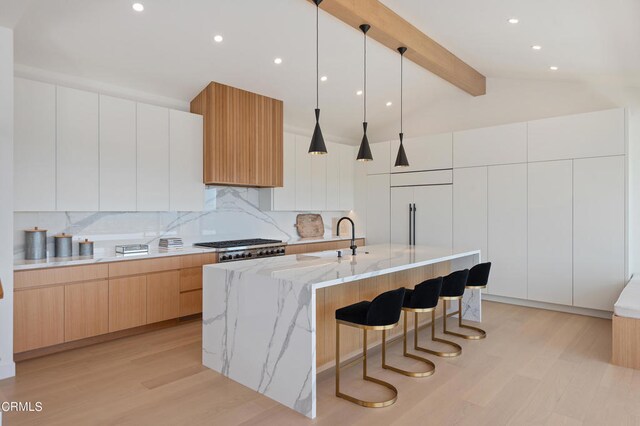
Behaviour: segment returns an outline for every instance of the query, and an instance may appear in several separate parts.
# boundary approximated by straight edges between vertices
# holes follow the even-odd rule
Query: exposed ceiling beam
[[[486,91],[486,77],[470,66],[401,17],[378,0],[323,0],[319,7],[357,30],[361,24],[368,24],[372,26],[367,35],[396,52],[397,47],[404,46],[408,48],[405,57],[461,89],[474,96],[484,95]]]

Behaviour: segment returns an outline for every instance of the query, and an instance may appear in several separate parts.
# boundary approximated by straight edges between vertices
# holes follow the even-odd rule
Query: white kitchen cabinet
[[[391,242],[398,244],[409,244],[410,233],[415,245],[419,245],[452,248],[452,185],[433,185],[431,186],[397,187],[391,187]],[[411,213],[411,209],[415,209],[414,214]]]
[[[573,304],[573,217],[572,160],[532,163],[528,164],[528,299],[537,301],[568,305]]]
[[[377,174],[386,174],[390,173],[390,141],[375,143],[370,144],[373,160],[366,162],[367,173],[368,175]],[[354,158],[355,160],[359,147],[359,143]]]
[[[99,211],[99,103],[98,94],[64,87],[57,87],[57,137],[56,162],[57,166],[56,181],[57,211]]]
[[[522,163],[527,162],[527,123],[515,123],[511,124],[456,132],[453,135],[453,168],[491,165]]]
[[[169,110],[169,157],[170,161],[169,174],[170,178],[169,189],[169,206],[171,211],[202,211],[204,207],[204,194],[203,171],[199,165],[203,164],[203,116],[176,110]]]
[[[390,234],[390,242],[396,244],[408,245],[413,238],[411,229],[413,220],[412,208],[414,201],[414,187],[393,187],[391,190],[391,196],[390,207],[391,211]],[[369,229],[367,225],[367,230]]]
[[[409,186],[438,185],[453,183],[453,172],[450,168],[449,170],[444,170],[403,173],[391,174],[390,181],[392,187]]]
[[[399,146],[399,139],[390,142],[390,167],[391,173],[401,173],[430,170],[448,169],[452,168],[453,162],[452,151],[453,137],[452,133],[445,133],[412,138],[406,138],[403,143],[409,163],[409,167],[394,168]]]
[[[390,187],[389,174],[367,175],[366,227],[367,233],[367,245],[390,243]]]
[[[169,204],[169,110],[166,108],[138,103],[137,108],[137,207],[139,211],[169,211]]]
[[[307,154],[311,159],[311,210],[318,211],[323,211],[327,209],[327,156],[330,154],[322,155],[313,155]]]
[[[283,140],[283,186],[279,188],[264,188],[260,189],[260,205],[263,210],[280,211],[296,211],[296,135],[289,133],[284,133]]]
[[[135,102],[108,96],[100,95],[99,121],[100,177],[100,211],[136,211],[136,106]]]
[[[523,299],[527,299],[527,164],[492,166],[488,167],[488,260],[492,262],[491,276],[488,287],[490,294]]]
[[[625,281],[625,156],[620,156],[573,160],[574,193],[573,198],[573,291],[574,306],[611,311],[616,300],[623,288]]]
[[[453,247],[455,251],[481,249],[481,257],[484,262],[487,258],[488,242],[488,205],[488,170],[485,166],[468,168],[454,169],[453,174]]]
[[[452,239],[453,227],[452,223],[453,215],[453,196],[452,185],[435,185],[431,186],[420,186],[414,187],[415,217],[415,237],[414,244],[438,247],[452,248]]]
[[[338,210],[343,211],[354,210],[355,184],[356,150],[354,146],[340,144],[338,145],[339,175],[339,206]]]
[[[530,162],[537,161],[568,159],[621,155],[625,154],[625,109],[615,109],[564,116],[532,121],[528,123],[528,158]]]
[[[312,185],[311,181],[312,177],[312,155],[308,153],[309,138],[307,137],[296,135],[295,159],[295,171],[296,175],[295,190],[295,210],[300,211],[308,211],[312,209]]]
[[[340,165],[341,145],[336,143],[327,142],[327,147],[328,153],[326,156],[326,211],[336,211],[340,210]]]
[[[14,211],[56,211],[56,86],[48,84],[29,80],[15,78],[14,123]]]

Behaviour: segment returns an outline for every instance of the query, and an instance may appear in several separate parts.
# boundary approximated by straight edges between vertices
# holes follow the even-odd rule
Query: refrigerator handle
[[[416,213],[417,209],[415,203],[413,205],[413,245],[416,245]]]
[[[413,212],[413,208],[411,203],[409,203],[409,245],[412,245],[412,222]]]

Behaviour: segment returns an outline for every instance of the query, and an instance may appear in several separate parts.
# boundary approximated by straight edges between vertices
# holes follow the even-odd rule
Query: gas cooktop
[[[203,247],[221,249],[230,248],[251,247],[261,245],[279,245],[283,244],[281,240],[261,239],[244,239],[240,240],[233,240],[223,241],[209,242],[197,243],[193,245]]]
[[[236,240],[196,243],[194,246],[210,248],[222,254],[218,257],[220,262],[224,262],[255,258],[279,256],[285,255],[285,246],[288,245],[280,240],[264,239],[245,239],[241,240]]]

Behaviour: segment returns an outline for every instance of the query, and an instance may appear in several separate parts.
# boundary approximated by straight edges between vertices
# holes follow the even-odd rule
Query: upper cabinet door
[[[53,85],[17,78],[15,79],[14,140],[14,211],[55,211],[56,205],[56,89]]]
[[[453,169],[453,250],[475,250],[480,249],[482,261],[486,261],[487,255],[488,241],[487,220],[488,216],[487,207],[488,186],[487,167],[475,167],[469,168]]]
[[[322,211],[326,210],[327,206],[327,155],[312,155],[308,154],[311,158],[311,210]]]
[[[380,244],[388,244],[390,241],[390,214],[391,210],[390,195],[390,174],[375,175],[367,176],[366,198],[366,239],[367,245]]]
[[[296,178],[295,201],[295,210],[300,211],[306,211],[311,210],[311,204],[312,200],[311,195],[311,180],[312,174],[311,165],[312,155],[308,153],[308,149],[310,141],[309,137],[299,136],[295,136],[296,144],[295,150],[296,160]]]
[[[573,283],[572,258],[573,254],[572,229],[573,224],[572,185],[572,161],[561,161],[533,163],[528,164],[528,298],[532,300],[569,305],[573,304]]]
[[[505,125],[457,132],[453,133],[453,168],[518,163],[527,163],[527,123],[516,123]]]
[[[99,211],[99,101],[98,94],[57,86],[57,211]]]
[[[169,206],[169,109],[160,107],[137,103],[137,207],[139,211],[169,211]]]
[[[170,122],[169,126],[170,166],[169,170],[170,180],[170,211],[202,211],[204,207],[204,189],[202,169],[203,159],[203,116],[196,114],[174,110],[170,110],[169,115]]]
[[[400,173],[416,171],[451,169],[453,164],[452,155],[452,151],[453,137],[452,133],[446,133],[414,138],[405,139],[403,144],[409,163],[409,167],[394,168],[399,146],[399,140],[395,140],[390,143],[390,161],[391,173]]]
[[[343,211],[352,210],[354,209],[355,187],[355,172],[356,162],[355,158],[356,154],[356,150],[353,146],[345,145],[338,145],[339,169],[340,174],[339,179],[339,210]]]
[[[283,187],[265,191],[273,191],[273,197],[271,209],[282,211],[294,211],[296,208],[296,138],[295,134],[285,133],[283,143]]]
[[[625,109],[612,109],[608,110],[532,121],[528,123],[528,151],[529,161],[537,161],[567,159],[606,156],[625,155]]]
[[[327,147],[328,153],[326,156],[326,211],[338,211],[339,207],[340,191],[339,193],[340,181],[340,165],[341,145],[336,143],[327,142]]]
[[[375,174],[383,174],[390,173],[390,141],[382,142],[370,144],[373,160],[366,162],[367,172],[368,175]],[[354,160],[357,156],[358,148],[355,155]]]
[[[574,306],[611,311],[616,300],[625,285],[625,156],[608,157],[573,160],[574,176],[573,215],[573,248]]]
[[[527,164],[492,166],[488,168],[488,260],[493,262],[488,289],[491,294],[522,299],[527,299]]]
[[[100,145],[100,211],[136,211],[136,104],[132,101],[100,95],[100,126],[99,135]]]
[[[415,239],[414,244],[418,245],[440,247],[451,249],[453,242],[453,200],[452,185],[434,185],[430,186],[419,186],[414,188],[415,218]]]

